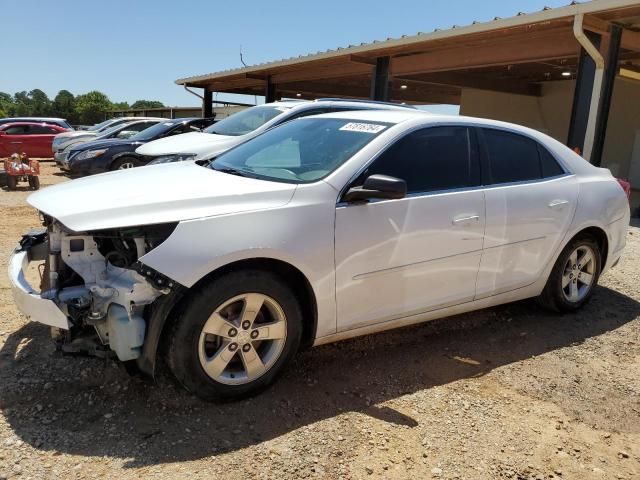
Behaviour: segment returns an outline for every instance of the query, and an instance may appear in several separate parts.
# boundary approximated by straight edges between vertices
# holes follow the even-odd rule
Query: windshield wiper
[[[228,167],[220,168],[215,168],[214,166],[214,170],[225,173],[239,176],[244,177],[250,178],[250,174],[249,176],[245,171]]]

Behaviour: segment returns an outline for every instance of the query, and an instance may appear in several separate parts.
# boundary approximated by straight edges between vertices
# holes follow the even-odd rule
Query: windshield
[[[109,126],[115,120],[111,119],[110,119],[94,125],[89,128],[88,131],[99,131],[104,128]]]
[[[175,128],[177,124],[173,122],[162,122],[143,130],[129,138],[129,140],[136,141],[149,141],[154,139],[166,133]]]
[[[304,183],[317,181],[335,170],[391,125],[387,123],[375,122],[364,122],[345,119],[327,118],[305,118],[286,123],[250,140],[219,156],[209,164],[209,168],[238,175],[292,183]]]
[[[230,136],[238,136],[247,134],[257,129],[272,119],[286,111],[288,108],[271,106],[256,106],[234,114],[208,127],[204,132],[214,134]]]
[[[119,131],[128,125],[129,124],[123,124],[121,123],[117,125],[109,128],[101,132],[99,132],[100,134],[99,138],[107,138],[111,135]]]

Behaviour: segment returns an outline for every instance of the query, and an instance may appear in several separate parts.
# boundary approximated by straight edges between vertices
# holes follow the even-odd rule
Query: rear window
[[[491,129],[482,129],[485,149],[489,164],[491,184],[498,184],[537,180],[557,176],[565,173],[557,161],[546,149],[532,139],[515,133]]]

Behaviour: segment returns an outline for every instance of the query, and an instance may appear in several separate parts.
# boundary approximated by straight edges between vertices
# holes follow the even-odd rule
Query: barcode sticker
[[[367,133],[376,134],[387,128],[386,126],[382,125],[366,123],[356,123],[352,122],[347,124],[340,128],[341,131],[349,131]]]

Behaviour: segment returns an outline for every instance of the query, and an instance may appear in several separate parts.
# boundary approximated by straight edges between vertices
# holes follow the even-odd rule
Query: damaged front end
[[[112,350],[120,361],[136,360],[141,357],[145,340],[150,306],[161,298],[168,296],[181,288],[174,281],[143,265],[139,259],[161,243],[173,232],[177,223],[113,229],[81,233],[72,232],[51,217],[45,217],[44,228],[32,231],[25,235],[13,254],[8,268],[14,299],[22,312],[34,320],[59,330],[58,339],[64,351],[106,355]],[[44,268],[41,272],[41,287],[38,293],[25,278],[30,262],[44,262]]]

